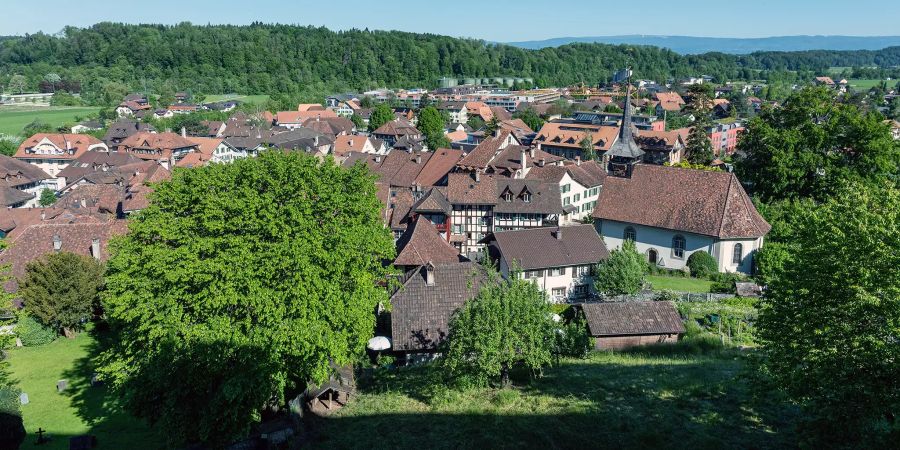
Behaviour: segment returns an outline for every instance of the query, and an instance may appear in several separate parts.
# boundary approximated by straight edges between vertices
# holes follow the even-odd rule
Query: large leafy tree
[[[369,122],[369,131],[375,131],[383,125],[393,120],[394,120],[394,115],[389,105],[385,103],[381,103],[374,108],[371,114]]]
[[[900,436],[900,365],[900,347],[897,340],[900,335],[900,228],[900,191],[890,186],[869,186],[854,184],[819,206],[798,211],[791,230],[796,246],[781,266],[769,268],[779,273],[770,275],[758,323],[759,335],[764,350],[763,367],[784,390],[804,406],[812,419],[807,430],[812,438],[829,446],[867,447],[884,445]]]
[[[751,119],[738,147],[746,157],[737,159],[736,172],[742,181],[750,184],[752,193],[766,201],[784,199],[809,198],[820,201],[841,190],[844,182],[853,180],[869,183],[893,178],[895,182],[900,168],[900,142],[894,141],[880,114],[862,112],[857,106],[841,103],[833,91],[825,88],[806,88],[788,97],[781,108],[765,109],[758,118]]]
[[[512,117],[516,119],[520,119],[530,128],[535,131],[539,131],[544,124],[544,120],[535,112],[533,108],[526,108],[515,112]]]
[[[90,257],[63,252],[48,255],[45,259],[31,262],[26,266],[26,273],[19,290],[27,311],[46,326],[62,332],[70,337],[77,331],[83,329],[87,319],[92,317],[99,304],[99,294],[103,284],[103,265]]]
[[[382,225],[374,181],[363,165],[343,170],[330,159],[320,161],[306,154],[273,152],[227,165],[216,165],[175,173],[172,180],[157,186],[149,207],[131,220],[128,235],[114,243],[103,301],[112,331],[117,334],[114,345],[102,354],[102,373],[121,395],[128,410],[162,427],[175,442],[208,442],[218,445],[245,434],[266,406],[284,405],[286,394],[302,391],[308,381],[324,381],[335,365],[349,364],[362,352],[375,324],[375,306],[388,298],[380,283],[387,273],[381,262],[395,255],[391,233]]]
[[[468,302],[451,319],[444,363],[450,374],[458,379],[481,385],[496,381],[502,386],[509,385],[509,371],[519,364],[535,371],[551,363],[551,350],[555,344],[551,311],[543,294],[534,283],[523,279],[516,274],[508,280],[485,283],[476,298]]]
[[[644,258],[637,252],[635,243],[631,240],[626,240],[620,249],[613,250],[607,260],[603,261],[597,266],[594,285],[597,291],[609,296],[636,294],[642,287],[648,268]]]
[[[434,150],[440,148],[444,148],[449,146],[449,142],[444,132],[445,126],[443,118],[438,110],[432,106],[428,106],[420,111],[418,118],[418,128],[425,137],[425,142],[429,149]]]
[[[11,77],[7,87],[7,89],[10,93],[17,94],[22,94],[28,87],[27,79],[23,75],[17,74]]]
[[[712,146],[708,132],[712,126],[711,115],[711,108],[712,104],[711,95],[711,90],[708,85],[691,85],[690,90],[692,99],[690,109],[694,117],[694,121],[688,134],[685,149],[687,155],[688,161],[694,164],[707,165],[713,161],[714,157]]]

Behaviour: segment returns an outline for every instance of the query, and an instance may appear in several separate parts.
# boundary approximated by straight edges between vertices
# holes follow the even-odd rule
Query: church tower
[[[606,154],[607,162],[607,172],[611,175],[623,177],[630,177],[634,164],[639,163],[643,157],[644,152],[635,141],[632,128],[632,109],[630,104],[631,90],[630,77],[631,73],[631,69],[624,69],[617,78],[624,79],[626,86],[626,91],[623,116],[617,140],[612,147]]]

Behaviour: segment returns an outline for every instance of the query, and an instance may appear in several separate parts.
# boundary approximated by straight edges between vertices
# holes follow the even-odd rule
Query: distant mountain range
[[[755,38],[728,38],[681,36],[637,35],[618,35],[620,36],[564,37],[535,41],[510,42],[506,44],[529,49],[538,49],[548,47],[556,47],[572,43],[594,43],[617,44],[646,45],[667,48],[681,54],[698,54],[710,52],[719,52],[733,54],[746,54],[759,51],[846,50],[878,50],[893,46],[900,46],[900,36],[812,36],[808,35]]]

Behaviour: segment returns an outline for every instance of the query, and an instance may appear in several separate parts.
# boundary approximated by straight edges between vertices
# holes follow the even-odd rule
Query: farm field
[[[250,104],[263,104],[269,99],[269,95],[249,95],[227,94],[217,94],[213,95],[207,95],[203,102],[207,103],[231,100],[235,100]]]
[[[36,119],[39,119],[55,128],[64,124],[74,124],[76,117],[83,117],[100,110],[100,107],[73,107],[51,106],[42,107],[36,106],[0,106],[0,134],[15,136],[19,135],[24,127]]]
[[[708,280],[688,277],[678,277],[659,275],[648,275],[646,278],[652,285],[653,290],[669,290],[681,292],[704,293],[709,293],[712,282]]]
[[[849,86],[856,90],[867,90],[880,84],[885,80],[877,79],[848,79]],[[894,80],[888,80],[887,82],[889,87],[897,82]]]
[[[11,349],[9,358],[11,378],[20,390],[29,395],[29,403],[20,407],[28,436],[20,449],[64,450],[69,448],[69,437],[90,434],[97,437],[98,449],[153,449],[162,447],[162,439],[142,422],[128,415],[119,409],[105,387],[90,387],[92,372],[89,354],[96,342],[88,333],[83,332],[74,339],[61,338],[47,345]],[[38,427],[44,429],[52,438],[50,443],[39,446],[35,445]],[[68,380],[69,388],[62,393],[57,393],[56,382],[63,379]]]

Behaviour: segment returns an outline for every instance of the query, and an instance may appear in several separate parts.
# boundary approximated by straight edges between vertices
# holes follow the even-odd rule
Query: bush
[[[58,332],[39,323],[36,319],[26,314],[21,316],[14,330],[24,346],[37,346],[50,343],[58,337]]]
[[[577,358],[584,358],[592,348],[592,340],[588,333],[587,326],[582,313],[579,312],[574,319],[563,325],[559,329],[556,334],[557,348],[558,355]]]
[[[747,278],[742,275],[734,273],[716,273],[711,278],[713,282],[710,288],[710,292],[715,293],[736,294],[736,288],[735,283],[745,280]]]
[[[20,411],[19,395],[22,391],[10,386],[4,386],[0,388],[0,449],[18,449],[26,437],[26,433]]]
[[[681,299],[681,295],[671,290],[662,290],[658,291],[652,301],[670,301],[674,302]]]
[[[595,289],[606,296],[629,295],[636,294],[641,288],[644,282],[647,266],[643,256],[637,253],[634,241],[626,240],[620,249],[613,250],[607,260],[603,261],[598,265],[595,277]]]
[[[710,254],[704,251],[697,251],[690,255],[687,261],[687,265],[691,271],[691,275],[695,277],[707,277],[718,272],[718,263]]]

